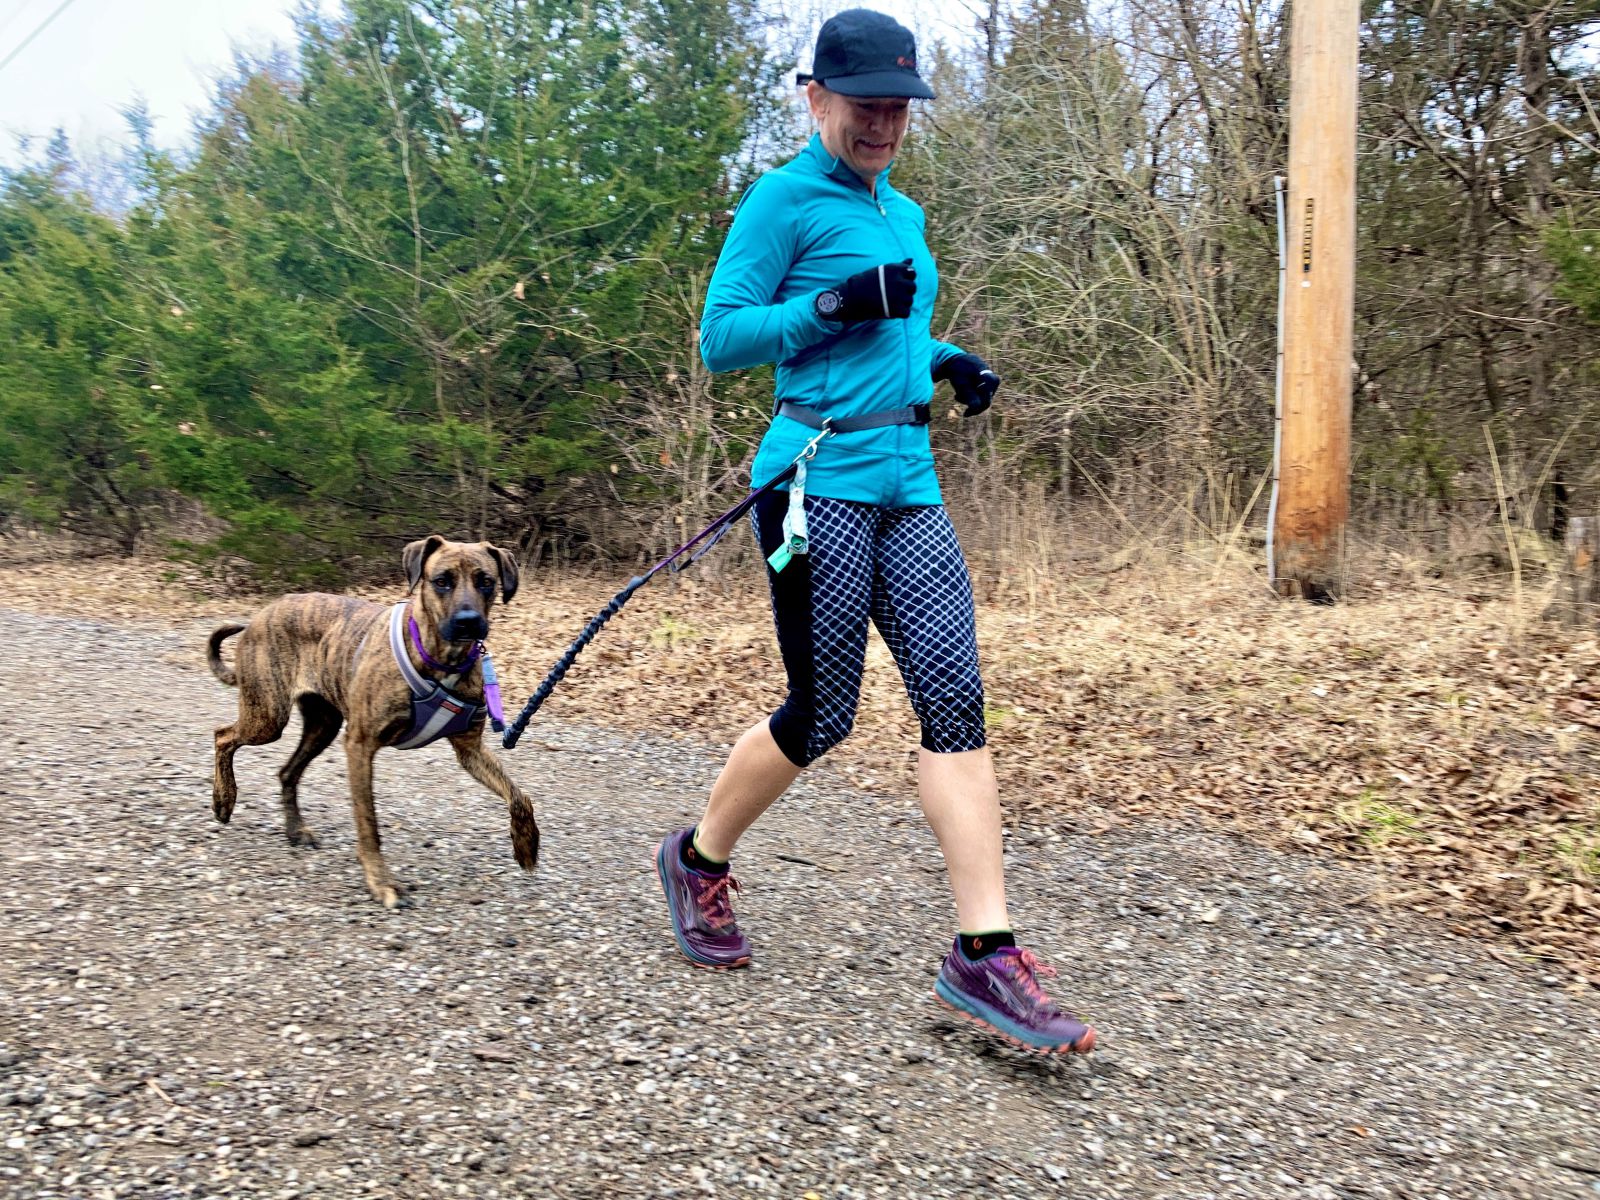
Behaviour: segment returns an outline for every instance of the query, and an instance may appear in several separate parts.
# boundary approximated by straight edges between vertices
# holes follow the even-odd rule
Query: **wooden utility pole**
[[[1281,408],[1270,549],[1274,584],[1284,596],[1326,600],[1342,592],[1345,531],[1349,510],[1354,278],[1356,113],[1359,51],[1359,0],[1292,0],[1287,235],[1288,259],[1282,323]]]

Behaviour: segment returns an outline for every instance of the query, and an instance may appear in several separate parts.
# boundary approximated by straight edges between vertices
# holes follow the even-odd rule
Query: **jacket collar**
[[[854,171],[842,159],[831,154],[825,147],[819,133],[813,133],[805,152],[817,166],[823,174],[847,184],[853,184],[866,190],[866,185]],[[888,183],[888,178],[893,163],[878,174],[875,182],[880,189],[885,188]]]

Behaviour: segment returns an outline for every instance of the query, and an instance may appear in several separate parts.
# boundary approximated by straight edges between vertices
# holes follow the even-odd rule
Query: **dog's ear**
[[[408,594],[413,591],[420,580],[427,560],[447,540],[438,535],[432,535],[424,539],[420,539],[407,544],[402,553],[402,562],[406,577]]]
[[[509,603],[518,590],[519,582],[519,569],[515,558],[511,553],[491,544],[484,543],[485,550],[496,560],[499,569],[501,592],[503,602]]]

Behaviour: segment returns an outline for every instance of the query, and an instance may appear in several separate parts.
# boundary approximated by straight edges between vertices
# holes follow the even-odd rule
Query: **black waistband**
[[[931,405],[923,404],[851,416],[824,418],[815,409],[784,400],[779,403],[778,414],[796,421],[814,430],[830,429],[838,433],[848,433],[900,425],[927,425],[931,418]]]

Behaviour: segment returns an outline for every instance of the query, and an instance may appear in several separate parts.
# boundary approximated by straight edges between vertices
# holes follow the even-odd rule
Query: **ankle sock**
[[[727,873],[729,868],[727,860],[719,862],[712,860],[699,851],[696,845],[697,828],[681,843],[680,860],[685,867],[702,874],[715,876]]]
[[[960,952],[970,961],[977,961],[987,957],[998,949],[1009,947],[1014,948],[1016,944],[1012,931],[1007,930],[981,932],[975,934],[959,933]]]

